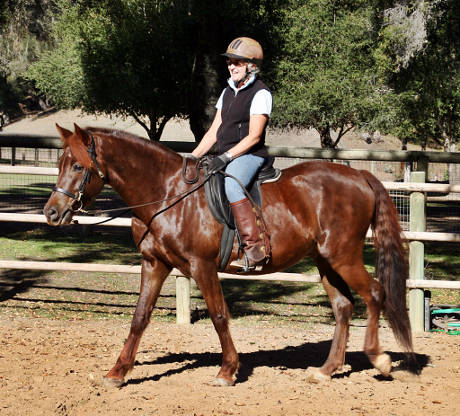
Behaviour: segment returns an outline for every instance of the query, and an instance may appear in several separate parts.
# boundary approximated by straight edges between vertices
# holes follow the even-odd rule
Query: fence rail
[[[395,190],[412,192],[414,191],[425,192],[450,193],[460,193],[460,184],[434,184],[410,182],[394,182],[384,181],[383,184],[387,190]],[[28,166],[18,166],[0,165],[0,174],[15,174],[44,175],[58,175],[58,168],[51,168]]]
[[[442,163],[460,163],[460,152],[407,151],[402,151],[393,150],[385,151],[381,150],[339,149],[330,149],[299,147],[287,147],[269,146],[268,151],[271,156],[307,159],[361,160],[378,161],[402,161]],[[0,147],[13,147],[59,149],[63,147],[61,140],[58,136],[38,135],[15,133],[8,133],[2,132],[0,135]],[[190,153],[196,146],[197,142],[161,141],[160,143],[178,152]]]
[[[0,269],[34,270],[55,271],[71,271],[94,272],[108,273],[135,274],[137,275],[141,273],[141,265],[121,265],[98,263],[82,263],[60,262],[32,261],[0,260]],[[306,275],[299,273],[289,273],[277,272],[277,273],[254,275],[238,275],[226,273],[218,273],[219,279],[242,280],[279,281],[290,282],[320,283],[322,278],[317,274]],[[432,288],[455,289],[460,289],[460,282],[456,281],[424,280],[413,280],[407,279],[407,288]],[[183,277],[183,273],[177,269],[173,269],[169,275],[173,277]]]

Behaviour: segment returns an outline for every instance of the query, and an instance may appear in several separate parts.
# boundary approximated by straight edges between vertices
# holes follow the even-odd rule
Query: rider
[[[217,111],[211,126],[192,155],[198,158],[207,153],[216,142],[219,156],[212,160],[209,167],[211,172],[222,170],[238,179],[245,187],[250,184],[265,161],[268,155],[265,145],[265,132],[272,107],[272,95],[267,86],[257,77],[263,58],[263,51],[261,46],[256,40],[246,37],[240,37],[233,40],[223,54],[227,59],[227,64],[230,75],[227,86],[223,91],[216,105]],[[266,258],[266,251],[251,203],[240,186],[233,178],[225,177],[225,191],[231,206],[236,225],[249,263],[249,267],[253,268]]]

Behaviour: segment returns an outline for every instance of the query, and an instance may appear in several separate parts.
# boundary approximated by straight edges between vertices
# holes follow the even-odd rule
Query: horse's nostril
[[[56,209],[52,207],[48,207],[50,208],[44,208],[43,212],[46,217],[51,220],[55,220],[58,216],[58,213]]]

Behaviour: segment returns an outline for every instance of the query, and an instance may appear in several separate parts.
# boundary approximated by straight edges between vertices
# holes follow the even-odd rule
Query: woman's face
[[[240,82],[245,76],[247,71],[247,62],[243,61],[244,60],[235,59],[229,58],[231,59],[227,59],[227,64],[231,79],[236,83]]]

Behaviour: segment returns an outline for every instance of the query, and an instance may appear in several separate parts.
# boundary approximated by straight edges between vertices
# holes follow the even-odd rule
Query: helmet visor
[[[262,62],[262,60],[253,58],[253,59],[248,58],[244,56],[232,53],[226,52],[224,53],[222,53],[221,56],[227,57],[227,58],[243,60],[244,61],[254,63],[259,66]]]

